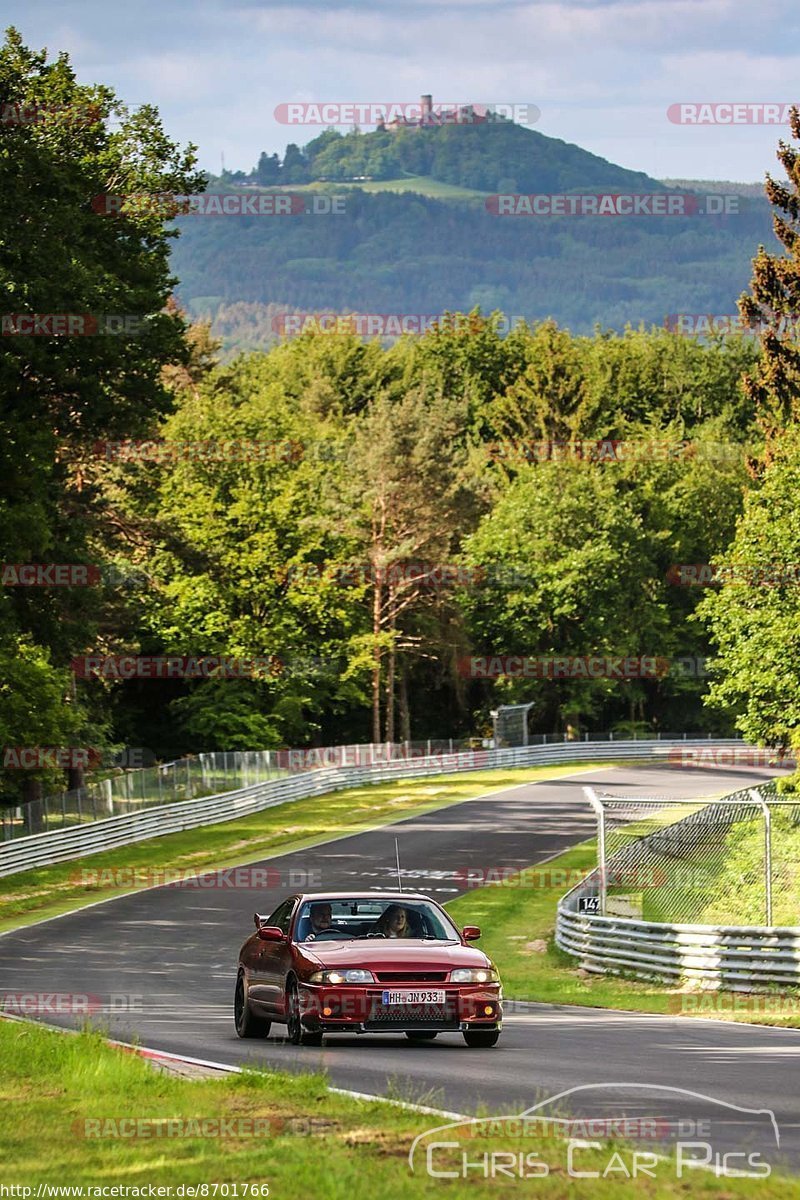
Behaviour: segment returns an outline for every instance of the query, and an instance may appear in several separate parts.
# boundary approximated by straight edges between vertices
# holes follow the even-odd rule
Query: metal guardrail
[[[88,855],[170,833],[219,823],[310,796],[318,796],[356,786],[401,778],[430,776],[454,772],[603,760],[638,759],[663,759],[699,746],[704,751],[719,748],[734,750],[745,745],[739,739],[683,739],[673,740],[634,740],[606,742],[568,742],[555,745],[445,752],[361,766],[333,767],[312,770],[218,795],[164,805],[95,821],[85,825],[20,837],[0,845],[0,877],[22,871]]]
[[[555,939],[558,948],[578,958],[583,969],[598,973],[630,973],[642,978],[666,980],[676,983],[694,980],[698,985],[744,992],[784,985],[800,986],[800,926],[709,924],[658,921],[581,910],[581,900],[590,898],[601,907],[608,880],[642,868],[652,855],[650,844],[657,840],[663,846],[674,833],[674,848],[679,847],[686,828],[696,824],[706,809],[718,824],[722,808],[729,807],[734,814],[740,806],[753,806],[757,790],[762,806],[782,804],[774,799],[772,784],[760,789],[750,789],[716,801],[710,800],[704,809],[629,844],[586,877],[562,897],[558,904]],[[663,798],[665,806],[680,803]],[[602,827],[602,814],[597,823]]]

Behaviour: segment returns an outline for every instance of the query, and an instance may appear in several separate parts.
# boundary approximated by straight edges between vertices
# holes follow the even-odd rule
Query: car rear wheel
[[[286,1009],[287,1013],[287,1037],[292,1045],[318,1046],[322,1045],[322,1033],[318,1031],[309,1031],[304,1029],[300,1019],[298,990],[296,984],[291,983],[287,991]]]
[[[247,997],[243,975],[239,974],[236,985],[234,1003],[234,1016],[237,1035],[242,1038],[266,1037],[269,1033],[271,1025],[270,1021],[255,1016],[250,1007]]]
[[[494,1046],[497,1042],[499,1038],[499,1030],[487,1030],[474,1029],[464,1031],[463,1036],[468,1047],[475,1048],[488,1048]]]
[[[406,1031],[406,1037],[412,1041],[431,1041],[437,1037],[437,1031],[422,1031]]]

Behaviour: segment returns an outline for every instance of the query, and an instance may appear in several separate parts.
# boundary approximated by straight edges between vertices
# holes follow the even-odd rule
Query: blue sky
[[[274,120],[275,106],[292,101],[415,101],[423,91],[445,100],[536,104],[542,113],[536,129],[578,144],[617,163],[658,177],[758,180],[775,167],[775,147],[786,131],[774,125],[690,126],[671,124],[665,113],[670,104],[681,102],[793,102],[800,73],[800,5],[792,0],[576,0],[537,3],[530,0],[318,0],[234,0],[141,0],[118,6],[105,0],[27,0],[26,6],[5,16],[33,47],[68,51],[82,81],[108,82],[127,103],[155,102],[172,138],[198,144],[201,166],[218,171],[222,152],[229,169],[252,167],[261,150],[282,152],[287,141],[307,142],[319,129],[287,128]]]

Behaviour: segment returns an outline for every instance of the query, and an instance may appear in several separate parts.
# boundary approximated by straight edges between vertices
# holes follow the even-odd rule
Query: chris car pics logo
[[[771,1174],[780,1146],[780,1132],[773,1110],[748,1108],[681,1087],[626,1082],[579,1085],[547,1098],[518,1114],[469,1118],[444,1123],[419,1134],[412,1143],[408,1158],[410,1172],[441,1180],[533,1179],[557,1176],[575,1180],[688,1180],[699,1169],[721,1178],[764,1179]],[[577,1108],[576,1116],[563,1115]]]

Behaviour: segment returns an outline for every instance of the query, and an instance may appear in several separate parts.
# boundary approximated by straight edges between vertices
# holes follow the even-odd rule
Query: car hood
[[[458,967],[485,968],[490,961],[484,953],[476,948],[463,946],[459,943],[408,941],[397,939],[366,940],[320,943],[314,943],[312,953],[322,966],[333,968],[365,967],[389,971],[414,971],[448,970]]]

